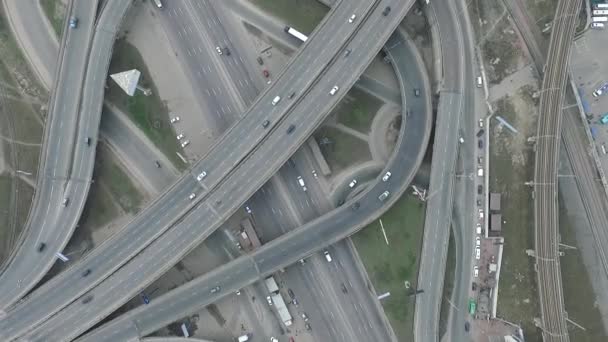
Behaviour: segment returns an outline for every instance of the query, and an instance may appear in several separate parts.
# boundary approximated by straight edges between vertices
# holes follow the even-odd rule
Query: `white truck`
[[[265,278],[265,284],[268,289],[270,293],[270,299],[274,305],[278,313],[281,320],[284,324],[288,327],[292,325],[292,317],[289,312],[287,307],[279,291],[279,288],[273,276],[268,276],[270,277]]]
[[[275,307],[279,315],[279,316],[287,328],[288,327],[292,325],[292,317],[289,312],[287,307],[280,293],[273,293],[275,294],[271,294],[271,297]]]

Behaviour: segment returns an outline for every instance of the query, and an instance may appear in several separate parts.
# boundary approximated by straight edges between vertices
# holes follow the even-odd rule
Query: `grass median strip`
[[[411,296],[416,288],[418,265],[422,239],[425,205],[414,196],[408,193],[400,198],[381,218],[382,226],[378,221],[370,224],[352,237],[354,243],[376,291],[379,295],[390,292],[390,296],[381,300],[382,305],[394,331],[400,341],[413,341],[413,321],[415,296]]]

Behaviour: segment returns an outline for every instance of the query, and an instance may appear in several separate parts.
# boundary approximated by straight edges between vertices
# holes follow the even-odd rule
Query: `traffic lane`
[[[156,149],[148,148],[149,141],[142,141],[139,134],[133,134],[131,130],[126,124],[122,123],[118,115],[111,109],[105,106],[102,116],[100,127],[100,132],[115,153],[136,177],[138,182],[146,182],[149,188],[153,188],[158,193],[177,181],[179,175],[172,165],[162,153]],[[161,165],[160,169],[154,162],[158,160]]]
[[[154,210],[152,215],[137,218],[132,222],[134,229],[124,230],[112,236],[84,258],[82,263],[63,272],[61,278],[56,277],[42,286],[29,297],[27,302],[17,306],[10,310],[6,318],[0,321],[0,330],[9,334],[15,334],[26,330],[31,322],[39,322],[52,314],[52,310],[45,312],[41,311],[40,307],[59,308],[66,303],[75,299],[90,288],[90,286],[115,270],[117,266],[122,264],[122,258],[136,254],[141,245],[148,244],[160,235],[163,231],[150,231],[149,227],[156,224],[167,229],[177,214],[173,210],[181,207],[174,204],[180,202],[188,204],[188,195],[194,185],[190,182],[176,190],[177,196],[158,203],[158,209]],[[96,270],[84,280],[80,275],[84,269]],[[61,283],[70,284],[71,291],[66,293],[65,288]]]
[[[154,327],[147,324],[149,322],[167,321],[165,324],[170,324],[174,320],[170,317],[175,317],[181,315],[181,308],[188,306],[192,299],[204,296],[214,298],[208,302],[210,304],[227,294],[232,293],[241,288],[240,283],[252,283],[259,280],[260,276],[251,260],[246,257],[241,257],[228,263],[231,272],[227,273],[215,270],[205,274],[209,279],[209,286],[201,286],[192,282],[187,283],[181,286],[181,287],[190,289],[193,296],[174,295],[171,291],[145,306],[141,306],[135,310],[143,312],[142,320],[138,322],[137,326],[140,331],[149,331]],[[119,334],[130,329],[128,327],[132,324],[130,320],[126,325],[122,324],[117,324],[113,326],[113,332],[109,333],[103,332],[99,335],[95,330],[91,333],[79,339],[79,341],[94,341],[98,340],[117,341],[126,341],[128,336]],[[93,301],[88,304],[92,304],[98,307],[104,304],[100,301]],[[211,289],[216,286],[220,287],[219,292],[211,293]],[[121,326],[127,328],[120,329]]]
[[[250,182],[251,179],[264,179],[263,173],[267,173],[268,165],[268,160],[276,161],[280,153],[284,154],[287,151],[274,149],[270,157],[266,156],[259,159],[259,153],[254,153],[253,157],[257,157],[256,163],[249,168],[254,172],[250,172],[241,168],[236,170],[232,178],[237,178],[237,181],[231,184],[227,187],[228,191],[224,191],[220,188],[209,196],[208,203],[216,203],[214,210],[225,213],[229,213],[232,211],[224,209],[227,205],[232,206],[240,201],[236,196],[243,197],[242,193],[248,193],[250,192],[244,191],[257,186],[255,182]],[[166,247],[172,242],[160,242],[169,238],[166,236],[172,234],[166,234],[155,241],[135,258],[130,261],[118,271],[113,274],[111,278],[117,279],[116,275],[122,273],[128,273],[125,279],[130,277],[134,280],[132,275],[136,271],[132,271],[129,266],[133,264],[133,261],[140,257],[147,261],[141,261],[137,263],[138,267],[143,267],[142,263],[155,259],[153,255],[158,252],[163,251],[162,247]],[[72,316],[82,322],[85,315],[73,309],[72,310],[66,309],[45,323],[43,327],[49,330],[62,331],[66,331],[74,328],[72,324],[68,327],[60,328],[56,330],[50,327],[52,321],[59,317],[64,317],[64,322],[68,322],[70,318],[65,317],[68,312],[73,310],[76,314]],[[120,290],[116,291],[110,285],[108,292],[108,287],[104,287],[104,293],[100,296],[109,301],[113,294],[122,300],[130,295],[130,291],[121,292]],[[288,135],[274,136],[273,134],[268,140],[263,142],[263,145],[276,146],[284,145],[285,143],[280,141],[285,139]],[[312,110],[308,113],[328,112],[322,109],[322,104],[315,100],[319,97],[314,97],[314,105],[308,106]],[[180,242],[188,245],[201,240],[188,236],[190,238]],[[190,249],[186,247],[180,248],[174,241],[171,245],[171,250],[177,250],[184,251]],[[182,223],[187,222],[187,218],[170,230],[175,231],[176,227],[186,227],[181,229],[187,229],[192,227]],[[208,229],[216,229],[217,223],[208,225],[203,237],[208,235]],[[162,270],[158,265],[150,265],[147,269]],[[206,218],[218,219],[216,216],[206,215],[202,215]],[[297,137],[300,131],[296,131],[290,136]],[[308,122],[311,120],[303,117],[301,120]],[[163,246],[151,247],[162,243],[166,244]],[[145,283],[143,279],[138,279],[138,283]],[[164,259],[160,262],[167,262],[170,260]],[[240,181],[246,183],[239,186]],[[150,256],[146,256],[147,252],[150,252]],[[166,255],[172,254],[167,251]],[[98,285],[96,290],[101,289]],[[241,172],[243,175],[236,175]],[[67,307],[72,308],[73,304]],[[195,214],[187,217],[196,216]],[[197,223],[202,222],[198,219]],[[49,332],[43,334],[49,334]],[[288,123],[283,124],[288,125]]]
[[[244,127],[244,129],[247,129],[249,127]],[[241,135],[241,137],[242,137],[242,136]],[[224,146],[225,146],[225,145],[224,144]]]
[[[257,91],[249,85],[254,85],[247,71],[239,61],[239,56],[238,52],[230,42],[224,29],[221,19],[217,14],[214,8],[210,5],[208,1],[187,1],[185,4],[189,9],[199,27],[206,25],[212,40],[221,48],[227,48],[230,52],[230,56],[228,56],[228,51],[224,51],[226,57],[222,60],[228,65],[225,69],[226,75],[230,78],[230,82],[234,85],[236,95],[242,98],[241,103],[251,103],[257,95]]]
[[[53,106],[50,112],[50,126],[46,132],[45,145],[43,149],[46,153],[43,159],[39,174],[43,177],[40,183],[40,191],[36,194],[47,199],[43,202],[35,198],[32,211],[28,218],[29,225],[37,220],[37,212],[46,212],[51,218],[49,222],[53,222],[60,213],[51,205],[63,199],[59,198],[61,182],[56,187],[54,178],[65,179],[69,174],[71,150],[68,139],[64,140],[65,132],[72,128],[77,105],[71,97],[78,93],[84,70],[84,61],[86,55],[80,50],[73,50],[71,46],[89,38],[92,28],[87,29],[84,24],[79,32],[67,32],[66,51],[63,56],[64,68],[59,81],[67,86],[58,88],[53,96]],[[39,271],[50,267],[53,262],[40,263],[26,256],[31,253],[31,249],[20,248],[15,253],[9,268],[2,272],[0,284],[0,302],[3,307],[12,304],[37,282],[44,275]],[[40,236],[50,229],[58,226],[36,225],[34,229],[25,229],[27,235],[23,242],[32,241],[38,242]],[[73,6],[73,12],[83,16],[83,23],[93,22],[83,15],[88,14],[90,18],[95,14],[85,6],[94,6],[95,2]],[[19,278],[27,286],[15,287],[13,282],[7,280],[13,278]],[[22,278],[23,274],[34,275],[34,279]],[[57,250],[57,247],[49,245],[48,251]],[[51,181],[49,195],[45,194],[49,189],[48,181]],[[26,247],[29,242],[21,245]],[[37,272],[31,271],[37,267]],[[48,221],[44,218],[43,223]]]
[[[351,215],[340,215],[343,219],[348,217],[349,221],[354,221],[354,225],[324,225],[330,219],[349,209],[341,208],[336,211],[324,216],[322,224],[315,225],[311,223],[263,246],[252,254],[240,259],[255,260],[258,265],[269,259],[271,253],[276,253],[278,246],[290,241],[303,241],[308,243],[308,250],[293,253],[287,258],[278,259],[273,266],[266,264],[267,268],[258,268],[262,274],[268,274],[280,268],[293,263],[302,256],[310,255],[310,250],[317,250],[321,245],[330,243],[338,240],[346,234],[350,234],[352,229],[364,224],[366,220],[351,219]],[[424,153],[424,146],[428,139],[427,133],[430,128],[430,118],[414,117],[412,121],[413,125],[406,126],[405,136],[401,140],[398,148],[401,152],[396,155],[389,165],[394,171],[393,177],[380,186],[389,187],[393,184],[401,184],[397,181],[402,177],[411,180],[415,174],[414,170],[420,162]],[[194,306],[205,305],[201,296],[190,296],[191,292],[186,288],[179,288],[171,293],[179,298],[189,298],[181,305],[182,311],[177,315],[183,315],[184,312],[192,312]],[[103,332],[109,325],[109,330],[119,331],[118,327],[132,321],[128,318],[144,312],[149,315],[153,311],[146,308],[141,307],[128,313],[93,333],[99,336],[108,336]],[[214,271],[229,274],[235,274],[234,267],[235,263],[231,262],[221,268]],[[147,321],[152,332],[158,324],[162,325],[167,323],[159,320],[155,322]],[[189,286],[199,286],[199,282],[206,280],[205,275],[192,281]],[[410,150],[400,150],[404,146],[412,146],[414,151]],[[334,227],[351,228],[346,233]],[[359,214],[369,207],[362,205]],[[370,199],[378,191],[370,191]],[[377,201],[372,201],[370,207],[374,205],[378,207]],[[318,233],[319,228],[326,228],[324,232]],[[160,297],[155,303],[160,304],[163,298]],[[162,315],[162,319],[172,319],[166,315]],[[236,283],[238,279],[234,278],[231,283]],[[424,126],[427,129],[419,129]]]
[[[187,11],[181,11],[184,15],[174,16],[170,14],[176,9],[172,9],[160,14],[161,23],[165,31],[170,38],[170,42],[178,52],[177,56],[191,72],[187,74],[198,93],[197,101],[203,110],[207,109],[207,116],[213,117],[218,130],[223,131],[229,126],[231,122],[229,114],[235,110],[225,85],[218,73],[220,72],[216,66],[217,54],[213,48],[202,42],[194,30],[194,24]]]
[[[441,47],[442,51],[446,51],[445,54],[442,53],[444,60],[446,57],[455,58],[462,55],[461,47],[462,45],[460,31],[461,33],[461,26],[458,20],[454,20],[456,15],[451,8],[443,7],[438,7],[431,5],[428,10],[432,11],[437,19],[437,23],[440,27],[441,36]],[[442,70],[443,75],[442,90],[452,92],[460,92],[462,82],[463,82],[461,75],[463,71],[458,67],[443,67]],[[446,61],[441,63],[447,65]],[[443,27],[447,29],[441,29]]]

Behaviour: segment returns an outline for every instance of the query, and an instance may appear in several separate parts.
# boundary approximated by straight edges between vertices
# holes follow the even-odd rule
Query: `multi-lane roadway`
[[[20,242],[7,261],[6,266],[0,275],[0,309],[4,309],[18,300],[41,279],[55,261],[54,254],[65,246],[81,214],[89,187],[93,168],[96,132],[92,132],[95,136],[88,135],[89,129],[99,125],[94,114],[86,111],[80,100],[88,67],[88,54],[97,6],[97,1],[69,3],[68,10],[71,16],[80,17],[78,28],[66,30],[60,51],[60,60],[54,83],[54,91],[51,98],[41,154],[35,196]],[[94,138],[89,143],[85,142],[88,137]]]
[[[175,218],[181,217],[180,213],[181,206],[190,204],[191,202],[186,198],[190,195],[185,191],[180,192],[178,191],[171,191],[171,195],[176,196],[179,198],[184,198],[184,200],[174,200],[169,203],[172,205],[167,205],[167,201],[162,201],[162,199],[155,202],[155,204],[160,204],[162,209],[163,204],[167,207],[173,207],[171,208],[167,208],[167,211],[164,211],[165,215],[159,218],[158,213],[162,212],[162,210],[154,210],[154,213],[145,217],[147,219],[153,217],[152,222],[159,221],[160,218],[161,222],[157,222],[160,227],[167,228],[176,221],[170,219]],[[210,207],[209,205],[203,207],[199,206],[199,210],[198,215],[192,215],[188,218],[198,218],[202,216],[207,218],[211,218],[216,219],[217,217],[213,215],[217,214],[218,210],[222,211],[226,205],[232,210],[235,210],[234,202],[228,197],[233,196],[239,196],[238,191],[230,189],[228,191],[215,192],[210,195],[210,201],[207,203],[215,203],[215,208]],[[130,245],[131,248],[125,248],[122,253],[111,253],[110,259],[119,259],[123,261],[127,259],[137,253],[139,249],[133,247],[134,244],[139,246],[148,244],[153,238],[161,234],[159,232],[157,235],[147,236],[138,235],[139,241],[136,238],[128,243],[124,242],[125,240],[121,239],[117,240],[122,244]],[[228,163],[224,157],[219,159],[223,160],[218,163],[204,163],[209,169],[203,169],[199,166],[195,173],[194,171],[193,178],[198,175],[204,170],[208,172],[207,180],[215,181],[216,183],[220,181],[220,177],[216,177],[222,172],[213,172],[215,171],[222,170],[226,164],[231,164],[229,161]],[[74,298],[83,292],[82,288],[86,289],[92,280],[91,281],[92,277],[84,280],[80,277],[81,269],[78,269],[78,266],[82,267],[82,265],[77,265],[67,272],[65,272],[68,276],[63,279],[76,276],[75,278],[79,278],[76,282],[84,283],[88,283],[82,286],[80,291],[77,291],[71,295],[63,295],[65,301],[66,296],[68,301]],[[321,121],[319,120],[309,120],[306,122],[311,128],[296,130],[292,137],[301,141],[305,135],[305,134],[309,134],[312,129]],[[403,7],[399,6],[394,6],[391,14],[386,22],[397,24],[400,16],[402,17],[405,13]],[[344,36],[348,37],[349,35],[339,31],[343,30],[339,27],[332,31],[334,35],[320,35],[319,40],[323,42],[320,43],[325,46],[327,42],[323,41],[324,39],[332,39],[332,37],[339,37]],[[257,128],[259,131],[260,120],[256,120],[255,126],[249,121],[250,125],[243,124],[241,121],[240,124],[232,127],[242,127],[250,133]],[[322,96],[327,96],[327,89],[331,88],[332,80],[327,81],[328,80],[324,79],[320,81],[325,81],[329,82],[324,85],[322,90],[318,89],[322,87],[316,87],[316,91],[320,94],[314,94],[319,97]],[[223,143],[230,142],[230,137],[234,138],[234,134],[229,133],[234,133],[235,129],[231,129],[222,141]],[[232,144],[226,144],[232,147],[232,155],[228,154],[229,160],[233,154],[240,152],[238,144]],[[296,69],[303,64],[307,66],[307,70],[311,76],[315,74],[314,72],[310,72],[310,63],[303,63],[301,64],[297,63],[294,67]],[[185,219],[180,222],[179,226],[186,227],[193,229],[192,222],[183,223],[187,220]],[[101,275],[97,275],[99,281],[100,280],[106,277],[110,271],[107,267],[106,270],[108,271],[100,271]],[[379,34],[378,38],[381,38],[382,34],[384,34],[388,27],[385,25],[382,29],[374,28]],[[246,141],[248,137],[251,137],[251,134],[239,134],[239,139],[241,142]],[[376,16],[374,22],[375,22],[383,18],[379,18],[381,10],[376,10],[371,13]],[[286,130],[290,126],[296,123],[282,123],[281,129]],[[362,56],[357,56],[354,54],[350,55],[356,58],[350,58],[349,61],[355,62],[361,59]],[[330,103],[326,106],[325,110],[322,109],[318,112],[324,113],[336,103]],[[265,164],[253,169],[260,170],[263,172],[269,172],[264,170],[266,166]],[[251,186],[251,184],[247,184],[240,187],[240,191],[243,188],[247,189],[246,185],[249,185],[249,192],[256,186]],[[59,283],[61,280],[54,280],[49,283],[51,288],[56,286],[55,282]],[[272,95],[265,94],[261,97],[267,99],[265,100],[270,101]],[[345,80],[344,83],[348,85],[349,81],[352,83],[354,81],[354,77],[350,76],[351,80]],[[103,260],[107,265],[108,261],[108,258],[96,258],[97,261]],[[253,115],[246,115],[242,121],[247,121],[246,119],[255,116]],[[315,54],[316,60],[324,56],[323,54]],[[313,112],[315,107],[320,107],[317,101],[316,106],[311,106],[307,108],[312,108]],[[187,183],[189,181],[182,178],[182,182],[178,183],[179,184]],[[361,69],[368,63],[362,63],[360,67],[355,69]],[[371,21],[364,21],[365,15],[361,15],[362,21],[368,23]],[[264,156],[264,160],[274,159],[272,157]],[[274,85],[279,84],[281,80],[280,76]],[[257,175],[247,172],[249,176],[255,177]],[[120,246],[112,245],[113,249],[116,250]],[[85,259],[83,263],[86,263],[87,259],[94,259],[90,256]],[[356,9],[347,8],[346,11],[350,12]],[[268,107],[271,105],[268,102],[262,102]],[[271,136],[263,143],[267,143],[270,138],[275,138]],[[53,306],[53,308],[60,309],[61,305],[59,306]],[[170,212],[169,209],[172,209],[178,213]],[[106,253],[108,248],[109,243],[106,243]],[[203,197],[199,192],[199,196],[194,195],[199,198]],[[222,203],[222,199],[226,199],[223,197],[227,197],[226,201]],[[344,19],[348,17],[348,13],[344,15]],[[273,124],[276,119],[271,117]],[[247,144],[247,146],[254,146],[255,144]],[[215,145],[218,146],[226,146],[225,144]],[[291,83],[292,87],[298,84]],[[310,42],[314,42],[315,40],[311,38]],[[173,190],[177,188],[177,185],[171,189]],[[189,189],[194,184],[190,183]],[[305,126],[303,122],[301,122],[301,126]],[[158,241],[163,239],[160,239],[154,242],[158,244]],[[342,27],[349,25],[338,25]],[[127,229],[124,231],[131,231],[131,229]],[[352,70],[352,64],[349,70],[353,71]],[[327,48],[323,50],[324,52],[328,50]],[[347,73],[342,72],[342,75],[347,74]],[[213,151],[209,154],[213,156]],[[237,158],[237,160],[242,160],[242,158]],[[125,259],[125,254],[129,255]],[[73,284],[75,279],[71,279]],[[375,44],[379,44],[378,42],[374,41]],[[107,4],[105,8],[111,5]],[[336,8],[341,8],[341,6],[337,6]],[[243,171],[241,170],[237,170],[236,172]],[[35,293],[32,298],[36,297]],[[308,49],[303,49],[304,52]],[[301,58],[296,58],[297,61]],[[204,233],[202,237],[203,239],[205,234]],[[93,252],[93,255],[98,253]],[[237,145],[236,149],[233,147]],[[195,180],[190,179],[191,182]],[[184,212],[188,210],[185,208]],[[138,225],[142,223],[139,221]],[[339,95],[335,98],[338,99]],[[354,28],[357,25],[353,25]],[[369,31],[372,28],[368,28]],[[371,36],[375,36],[373,33]],[[322,66],[321,69],[325,69]],[[289,72],[284,74],[290,74]],[[273,108],[265,108],[267,109],[271,109]],[[214,180],[214,174],[216,175]],[[264,180],[261,177],[260,180]],[[113,242],[117,242],[115,239]],[[40,318],[44,320],[44,317]],[[223,154],[225,157],[226,153]],[[232,163],[233,165],[237,163]],[[358,10],[361,12],[361,9]],[[141,220],[141,217],[138,219]],[[349,30],[345,30],[348,32]],[[290,151],[286,151],[289,153]],[[166,220],[163,222],[162,220]],[[158,272],[162,272],[162,270]],[[212,228],[208,229],[211,230]],[[146,240],[148,241],[141,241]],[[115,276],[116,274],[112,275]],[[258,161],[259,164],[259,158]],[[225,212],[228,213],[228,211]],[[200,224],[200,222],[197,223]],[[95,272],[92,273],[95,274]]]
[[[401,134],[393,155],[385,168],[393,173],[387,182],[381,181],[379,176],[366,190],[344,205],[335,210],[264,245],[249,255],[241,257],[170,292],[157,298],[149,304],[128,312],[84,337],[81,341],[105,341],[128,340],[144,336],[179,318],[194,312],[226,295],[231,295],[237,290],[297,261],[353,233],[373,220],[394,203],[407,188],[422,160],[429,137],[432,120],[429,97],[423,97],[420,103],[407,104],[414,106],[410,115],[404,117],[406,124],[402,126]],[[390,55],[396,69],[404,68],[410,59],[404,56]],[[379,201],[377,197],[386,189],[391,189],[391,195],[386,202]],[[405,80],[400,78],[400,86],[406,90]],[[216,285],[220,288],[219,292],[210,292]],[[424,88],[428,88],[428,81],[423,80]],[[354,202],[360,204],[356,210],[353,206]]]

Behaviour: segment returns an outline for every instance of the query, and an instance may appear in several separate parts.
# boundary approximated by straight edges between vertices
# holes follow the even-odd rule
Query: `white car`
[[[483,209],[480,208],[479,211],[479,218],[482,219],[484,218],[484,213]]]
[[[183,148],[190,144],[189,140],[186,140],[182,142],[181,145],[182,149]]]
[[[197,177],[197,181],[200,181],[205,178],[207,174],[206,171],[204,171],[200,173]]]
[[[272,300],[270,296],[267,296],[266,298],[269,305],[272,306],[273,304]]]
[[[222,55],[223,54],[222,49],[218,46],[216,46],[216,51],[217,51],[219,55]]]
[[[184,138],[184,134],[178,134],[177,136],[177,140],[182,140],[180,139]]]
[[[594,22],[596,23],[592,23],[591,26],[592,28],[603,29],[605,25],[603,24],[605,23],[598,22]]]
[[[245,209],[248,214],[252,214],[252,211],[249,206],[245,206]]]
[[[301,176],[298,176],[297,179],[298,183],[302,188],[305,193],[307,190],[306,185],[305,187],[305,183]]]
[[[192,200],[196,197],[196,194],[195,193],[191,193],[189,196],[189,199]]]
[[[331,256],[327,250],[325,250],[324,253],[325,257],[327,261],[327,262],[331,262],[332,261],[332,257]]]
[[[477,235],[475,243],[477,247],[479,247],[481,242],[480,239],[479,235],[478,237]]]
[[[179,116],[174,116],[176,117],[172,117],[170,120],[171,123],[175,123],[180,121],[180,117]]]
[[[481,224],[478,223],[476,227],[476,234],[480,235],[482,233]]]
[[[349,184],[349,188],[354,188],[356,186],[357,182],[356,178],[355,180],[354,178]]]
[[[382,176],[382,181],[384,182],[388,181],[388,180],[391,176],[392,175],[390,171],[387,171],[383,177]]]
[[[348,20],[349,23],[353,23],[355,20],[356,19],[356,15],[354,14],[352,14],[350,18]]]
[[[479,127],[482,128],[484,127],[484,122],[482,118],[480,118],[478,122]]]
[[[315,171],[313,168],[312,173],[315,178],[318,178],[318,173],[317,175],[316,169]]]
[[[464,143],[464,138],[463,137],[459,137],[459,143],[462,143],[460,144]]]
[[[474,270],[473,268],[474,273],[474,277],[477,278],[479,275],[479,270],[478,266],[474,266]]]
[[[337,94],[336,93],[339,89],[339,88],[337,85],[335,86],[330,90],[329,94],[333,96],[333,95]]]
[[[480,259],[480,255],[481,251],[479,247],[477,247],[476,250],[476,259],[478,260]]]

